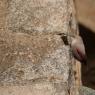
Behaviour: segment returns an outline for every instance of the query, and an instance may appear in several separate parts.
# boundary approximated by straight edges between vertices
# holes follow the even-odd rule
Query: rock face
[[[0,63],[1,61],[0,71],[1,75],[0,79],[0,83],[7,84],[5,83],[10,83],[8,84],[19,82],[19,83],[26,82],[26,80],[36,81],[37,78],[37,82],[41,78],[46,80],[46,78],[52,79],[53,78],[57,78],[62,81],[67,82],[69,73],[69,59],[66,58],[69,58],[69,46],[65,46],[60,36],[56,35],[42,35],[30,36],[26,34],[21,33],[17,33],[13,35],[12,34],[7,36],[6,37],[6,38],[0,40],[1,44],[0,50],[1,54],[1,58]],[[3,36],[4,38],[4,35]]]
[[[0,82],[0,93],[3,95],[20,95],[72,95],[78,95],[78,90],[75,83],[75,79],[73,67],[75,63],[75,61],[72,56],[70,52],[70,48],[69,44],[65,44],[64,40],[65,41],[70,43],[71,41],[71,37],[66,37],[58,34],[65,33],[70,33],[74,34],[78,31],[70,31],[73,30],[77,30],[76,27],[76,22],[73,13],[73,1],[71,0],[19,0],[2,0],[1,3],[6,6],[4,11],[5,12],[5,16],[4,20],[6,21],[1,20],[0,29]]]
[[[22,87],[20,89],[24,89],[27,88],[28,91],[29,87],[25,86],[25,85],[29,85],[31,90],[32,93],[31,94],[34,95],[33,93],[35,93],[35,95],[50,95],[57,93],[60,95],[63,93],[64,95],[68,95],[68,91],[64,90],[67,89],[68,85],[69,71],[70,71],[69,64],[70,62],[68,58],[69,58],[69,47],[64,45],[63,41],[61,40],[60,36],[54,35],[44,35],[30,36],[25,34],[19,33],[13,35],[12,34],[8,35],[7,35],[5,39],[3,34],[1,39],[0,42],[1,42],[0,47],[0,53],[1,57],[0,62],[1,62],[0,71],[0,85],[5,85],[9,86],[12,85],[13,89],[19,89],[19,88],[18,85],[23,85],[26,87],[20,86]],[[6,92],[1,92],[5,95]],[[12,89],[10,86],[8,89]],[[47,92],[44,90],[48,89]],[[17,87],[13,86],[16,85],[17,85]],[[16,92],[12,92],[12,94],[14,93]],[[1,88],[3,89],[2,86]],[[3,88],[6,89],[8,88]],[[25,92],[20,92],[23,93]],[[40,93],[42,94],[37,94]],[[65,86],[66,88],[64,88]],[[58,89],[59,87],[59,91]],[[19,93],[18,91],[17,93]],[[27,93],[26,95],[28,95]],[[50,94],[47,94],[48,93]]]
[[[68,31],[66,30],[68,25],[67,24],[69,23],[67,23],[69,19],[68,19],[69,17],[67,16],[71,11],[66,9],[66,6],[72,7],[70,5],[70,4],[67,5],[67,1],[65,0],[51,0],[53,1],[49,0],[35,0],[37,1],[31,0],[11,0],[10,2],[9,0],[8,15],[6,21],[7,19],[7,26],[9,30],[12,30],[12,32],[16,32],[19,31],[23,32],[27,31],[27,33],[34,32],[49,32],[60,31],[64,32],[62,31]],[[67,11],[68,11],[69,11],[68,13]]]
[[[93,89],[82,86],[80,86],[79,91],[80,94],[78,95],[95,95],[95,90],[93,90]]]

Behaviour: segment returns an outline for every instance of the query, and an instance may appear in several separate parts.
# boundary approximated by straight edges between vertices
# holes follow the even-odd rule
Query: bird
[[[81,63],[85,63],[83,64],[87,65],[87,57],[85,48],[83,40],[81,36],[80,35],[76,35],[61,33],[58,34],[59,36],[60,34],[62,39],[66,45],[70,45],[72,54],[73,54],[74,58],[81,62]],[[67,35],[68,36],[72,37],[72,40],[70,44],[69,43],[67,39]]]
[[[83,64],[87,65],[87,57],[84,44],[83,39],[82,40],[81,36],[77,35],[73,37],[72,36],[71,49],[72,53],[76,59],[82,63],[85,63]]]

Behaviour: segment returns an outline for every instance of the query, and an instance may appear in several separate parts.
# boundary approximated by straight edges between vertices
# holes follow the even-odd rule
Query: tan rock
[[[95,1],[93,0],[75,0],[76,8],[77,13],[77,17],[79,22],[80,23],[92,30],[94,33],[95,31]]]

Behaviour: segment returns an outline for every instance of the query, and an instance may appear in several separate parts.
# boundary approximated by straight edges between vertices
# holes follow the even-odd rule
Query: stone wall
[[[2,0],[0,2],[2,6],[0,6],[0,11],[2,11],[0,15],[1,16],[0,27],[0,92],[4,95],[20,95],[53,95],[78,95],[78,93],[75,81],[75,77],[74,73],[73,66],[76,65],[73,57],[70,51],[70,43],[72,38],[72,37],[65,36],[65,40],[64,38],[64,35],[61,35],[65,33],[77,35],[77,24],[76,24],[73,1],[71,0]],[[64,40],[67,41],[69,44],[65,44]],[[75,30],[76,31],[71,31],[71,30]]]

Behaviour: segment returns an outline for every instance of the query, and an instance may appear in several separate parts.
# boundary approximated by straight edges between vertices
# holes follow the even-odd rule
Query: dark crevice
[[[95,76],[95,73],[94,74],[90,73],[93,71],[92,70],[94,71],[93,72],[95,72],[95,34],[94,32],[84,26],[80,24],[79,23],[79,27],[80,35],[83,39],[85,45],[87,56],[87,66],[86,66],[82,64],[82,70],[81,68],[82,74],[82,79],[83,85],[87,86],[91,88],[95,89],[95,77],[93,78],[91,77]],[[94,68],[94,69],[93,69],[91,68]],[[93,81],[93,85],[92,83]]]

